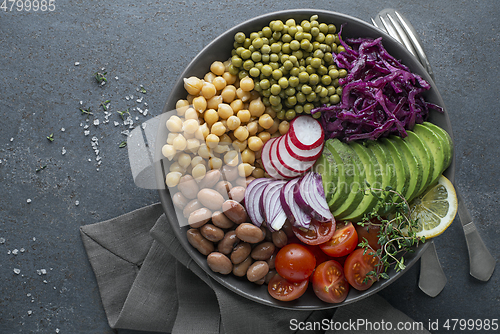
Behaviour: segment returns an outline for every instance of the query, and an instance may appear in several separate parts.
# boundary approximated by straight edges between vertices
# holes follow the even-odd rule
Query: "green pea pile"
[[[313,108],[325,104],[330,105],[339,103],[342,90],[337,79],[347,76],[346,69],[338,69],[334,63],[332,54],[344,51],[344,47],[340,45],[335,24],[318,23],[318,16],[314,15],[308,20],[304,20],[298,25],[294,19],[289,19],[284,23],[280,20],[272,21],[258,32],[252,32],[248,37],[242,32],[236,33],[229,71],[232,75],[238,75],[240,79],[249,76],[254,80],[254,89],[260,93],[263,103],[276,111],[278,119],[292,120],[297,114],[310,113]],[[319,117],[320,113],[315,113],[313,117]]]

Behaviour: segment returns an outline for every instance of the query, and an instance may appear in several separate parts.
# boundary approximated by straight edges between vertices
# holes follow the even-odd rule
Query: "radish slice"
[[[267,174],[269,174],[272,178],[276,179],[280,179],[282,178],[271,164],[270,149],[273,143],[277,138],[272,138],[265,143],[262,149],[261,155],[261,159],[263,167]]]
[[[288,135],[286,139],[284,142],[291,156],[301,161],[316,161],[322,153],[324,145],[324,142],[319,146],[313,149],[305,150],[303,150],[297,147],[291,140],[289,136]]]
[[[328,207],[325,196],[322,181],[321,175],[315,172],[311,172],[302,177],[298,185],[298,191],[294,193],[294,198],[298,205],[306,211],[311,213],[312,217],[321,222],[325,222],[331,220],[333,216]]]
[[[276,139],[279,140],[274,141],[271,147],[270,153],[271,157],[271,162],[279,174],[284,178],[288,178],[288,179],[296,177],[301,175],[301,173],[293,171],[285,166],[280,156],[280,149],[283,150],[282,143],[285,138],[282,136]]]
[[[261,200],[264,206],[264,214],[266,219],[267,225],[270,229],[277,231],[282,227],[285,222],[287,217],[283,210],[280,200],[280,196],[281,188],[288,182],[283,180],[273,181],[266,186],[263,193],[262,200]]]
[[[306,172],[314,165],[315,161],[303,161],[292,156],[290,152],[286,146],[286,142],[288,138],[285,137],[281,142],[281,144],[278,148],[278,158],[283,165],[284,166],[291,171],[300,175]]]
[[[290,124],[290,127],[288,133],[293,144],[302,150],[314,149],[322,144],[324,140],[324,136],[323,129],[320,123],[315,119],[310,116],[301,115],[303,116],[296,117]]]
[[[260,227],[264,219],[260,205],[260,198],[262,198],[263,192],[265,188],[269,183],[273,181],[272,179],[264,178],[258,178],[250,182],[246,189],[245,194],[245,206],[248,214],[253,224]]]
[[[283,209],[287,216],[291,224],[297,227],[309,228],[311,217],[300,208],[294,199],[294,193],[301,178],[297,178],[289,181],[281,190],[280,195],[280,199]]]

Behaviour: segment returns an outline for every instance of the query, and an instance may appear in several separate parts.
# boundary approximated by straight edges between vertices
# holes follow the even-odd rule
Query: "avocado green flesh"
[[[422,163],[423,174],[422,183],[420,188],[414,196],[414,197],[418,196],[421,192],[425,190],[431,182],[434,169],[434,161],[426,145],[422,141],[414,132],[408,131],[408,136],[402,140],[404,140],[413,147],[420,158],[420,160]]]
[[[348,143],[354,150],[357,153],[363,164],[365,173],[365,179],[371,187],[380,187],[382,178],[381,174],[375,175],[375,168],[378,164],[378,161],[372,151],[357,142]],[[367,192],[364,196],[362,200],[354,211],[348,215],[342,218],[345,220],[356,221],[361,219],[365,213],[371,212],[374,208],[377,203],[377,198],[371,192]]]
[[[336,187],[338,180],[338,167],[336,162],[332,154],[328,149],[324,149],[321,156],[316,162],[313,168],[314,171],[322,176],[322,182],[326,199],[331,198],[336,191]]]
[[[388,139],[398,148],[404,158],[403,163],[407,164],[408,170],[410,174],[410,179],[407,191],[405,194],[405,198],[408,200],[414,197],[420,189],[422,184],[423,174],[423,170],[421,161],[419,156],[416,152],[415,149],[400,137],[396,136],[392,136]]]
[[[403,154],[397,148],[390,140],[386,138],[381,138],[381,144],[386,146],[392,156],[394,164],[394,168],[396,173],[396,178],[397,178],[395,190],[401,195],[406,199],[408,194],[408,189],[410,181],[410,174],[407,163],[404,159]],[[401,197],[397,195],[394,196],[394,201],[398,203],[402,201]]]
[[[445,130],[438,126],[432,123],[428,122],[423,122],[424,127],[425,126],[436,133],[440,138],[445,149],[444,151],[445,155],[445,164],[444,169],[448,168],[451,162],[453,155],[453,149],[454,149],[451,137]]]
[[[337,208],[344,202],[348,195],[348,191],[349,187],[353,180],[353,174],[348,175],[346,172],[346,165],[351,163],[350,162],[347,157],[339,155],[337,149],[342,147],[343,144],[337,139],[330,139],[325,142],[325,146],[324,150],[326,149],[330,152],[336,163],[338,174],[336,189],[335,193],[331,194],[327,194],[327,201],[329,208],[332,213]]]
[[[414,127],[413,132],[422,139],[422,141],[428,148],[434,162],[434,167],[430,184],[428,186],[435,183],[438,179],[444,170],[445,162],[445,155],[444,151],[447,146],[442,144],[440,137],[427,127],[417,123]]]
[[[342,147],[339,147],[338,152],[341,157],[345,156],[347,160],[351,160],[350,165],[347,163],[346,175],[353,173],[353,182],[344,187],[348,189],[349,193],[347,197],[340,207],[339,207],[332,212],[333,216],[337,218],[342,218],[348,215],[353,211],[354,211],[364,197],[364,193],[360,191],[362,187],[361,183],[364,183],[365,174],[362,161],[357,154],[348,144],[342,143]]]

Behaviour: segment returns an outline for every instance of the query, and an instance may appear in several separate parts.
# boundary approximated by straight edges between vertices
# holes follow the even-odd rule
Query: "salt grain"
[[[65,132],[65,128],[61,128],[61,132]]]
[[[27,202],[29,204],[33,201],[31,199],[27,199],[26,203]]]
[[[13,142],[14,140],[14,138],[12,138],[11,137],[10,142]]]
[[[114,120],[114,124],[115,128],[117,126],[119,126],[119,122],[115,121]]]
[[[61,151],[62,155],[64,155],[66,154],[66,150],[64,146],[62,149],[62,153]]]
[[[13,270],[16,275],[19,275],[21,271],[20,269],[16,268],[13,269]]]
[[[75,202],[75,206],[79,206],[80,202],[78,200],[76,201]]]
[[[87,123],[84,127],[84,129],[88,129],[89,127],[89,125]]]
[[[100,122],[99,119],[95,119],[93,122],[94,127],[95,126],[98,126]]]
[[[33,312],[30,310],[28,310],[27,313],[30,317],[31,316]]]
[[[145,129],[147,125],[147,123],[142,123],[142,126],[141,124],[142,129]]]
[[[4,244],[6,240],[6,239],[2,237],[1,239],[0,237],[0,244]]]
[[[80,62],[75,62],[74,65],[76,66],[80,65]]]
[[[12,254],[16,255],[20,252],[19,251],[18,249],[14,249],[12,252]]]

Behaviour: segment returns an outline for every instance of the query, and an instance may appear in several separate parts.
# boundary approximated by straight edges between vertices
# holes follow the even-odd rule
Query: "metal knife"
[[[471,215],[465,204],[462,196],[457,188],[455,188],[458,200],[458,213],[464,232],[469,254],[470,271],[470,275],[481,281],[488,281],[493,273],[496,263],[496,261],[486,247],[476,228]]]

